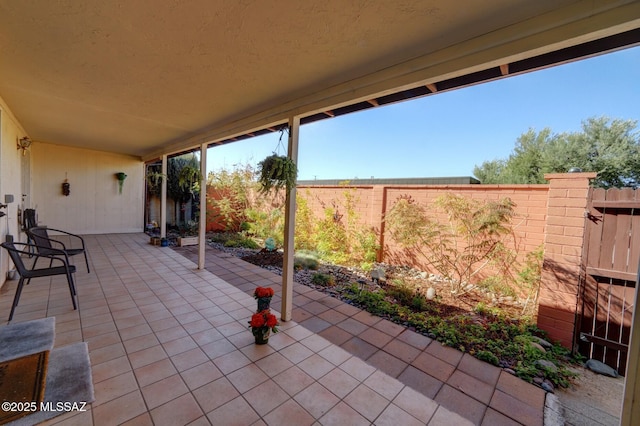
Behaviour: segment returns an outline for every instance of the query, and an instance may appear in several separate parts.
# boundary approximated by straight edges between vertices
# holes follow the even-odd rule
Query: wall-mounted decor
[[[66,178],[62,184],[62,192],[64,196],[69,196],[70,194],[70,184]]]
[[[22,149],[22,154],[25,155],[28,148],[31,146],[32,142],[30,138],[25,136],[25,137],[20,138],[17,142],[17,148],[18,150]]]
[[[118,181],[118,190],[119,194],[122,194],[123,184],[127,176],[124,172],[119,172],[115,174],[115,176]]]

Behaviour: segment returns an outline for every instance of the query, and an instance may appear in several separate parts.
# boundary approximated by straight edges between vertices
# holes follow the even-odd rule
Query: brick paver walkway
[[[544,391],[492,365],[481,361],[387,320],[379,318],[330,296],[295,282],[292,315],[294,321],[428,397],[452,411],[479,425],[543,425],[545,395]],[[278,312],[280,308],[281,276],[210,247],[206,247],[206,269],[250,295],[257,286],[271,286],[276,292],[271,307]],[[197,246],[174,248],[178,252],[197,263]]]

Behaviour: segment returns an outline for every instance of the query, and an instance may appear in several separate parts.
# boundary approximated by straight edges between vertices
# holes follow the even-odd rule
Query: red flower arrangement
[[[253,295],[255,299],[264,298],[269,298],[273,296],[274,294],[274,290],[270,287],[257,287],[254,292],[254,295]]]
[[[269,328],[273,333],[277,333],[278,331],[277,327],[279,324],[276,316],[272,314],[269,310],[265,310],[260,312],[253,314],[249,322],[249,326],[255,335],[260,329]]]

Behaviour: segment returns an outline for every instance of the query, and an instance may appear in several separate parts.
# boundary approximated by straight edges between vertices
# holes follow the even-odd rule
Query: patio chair
[[[68,283],[74,310],[78,309],[77,308],[75,297],[76,291],[72,275],[76,270],[75,266],[70,264],[66,252],[62,250],[52,249],[48,249],[51,254],[42,254],[37,246],[35,251],[30,251],[29,244],[23,243],[5,242],[0,245],[8,251],[10,257],[13,262],[20,277],[17,287],[9,317],[9,321],[13,319],[14,311],[18,304],[24,284],[29,284],[32,278],[65,275]],[[52,265],[54,261],[61,264],[61,266],[51,266],[44,268],[35,268],[35,262],[30,270],[23,262],[22,255],[36,257],[36,260],[41,257],[50,259]]]
[[[90,272],[86,250],[84,240],[81,236],[57,229],[50,228],[42,226],[36,226],[27,230],[28,237],[33,241],[36,248],[41,255],[51,255],[62,250],[66,256],[71,257],[76,255],[83,254],[85,259],[86,266],[88,274]],[[63,242],[58,239],[50,237],[48,231],[54,231],[62,234],[70,239],[72,247],[67,247]],[[36,263],[38,260],[36,257]]]

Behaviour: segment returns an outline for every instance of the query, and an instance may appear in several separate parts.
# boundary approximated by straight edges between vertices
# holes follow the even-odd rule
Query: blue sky
[[[640,121],[640,46],[621,51],[498,81],[350,114],[301,126],[298,165],[300,180],[325,179],[472,176],[474,166],[488,160],[508,157],[518,137],[530,128],[539,131],[548,126],[555,133],[579,131],[584,120],[597,116]],[[229,168],[238,163],[254,165],[277,148],[279,134],[272,134],[209,149],[207,158],[208,169]]]

